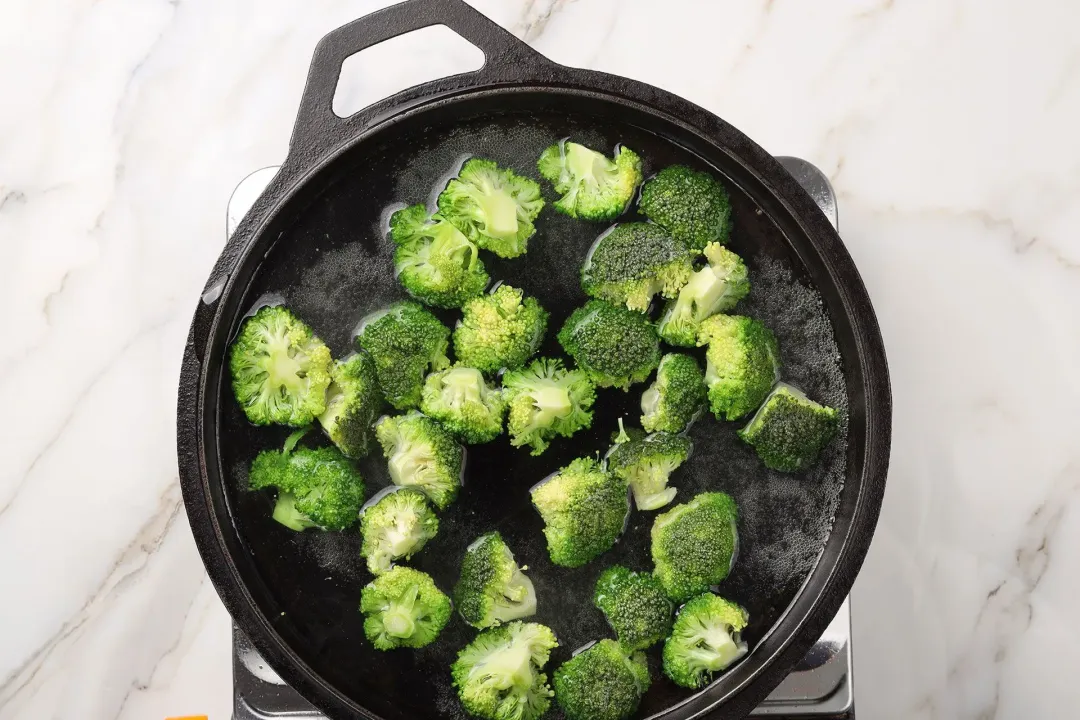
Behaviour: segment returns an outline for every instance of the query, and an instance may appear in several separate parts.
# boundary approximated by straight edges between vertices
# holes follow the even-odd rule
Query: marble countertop
[[[775,153],[802,156],[825,170],[839,193],[842,233],[875,302],[889,354],[895,401],[893,459],[882,519],[853,598],[857,707],[864,718],[1066,718],[1080,713],[1080,616],[1074,611],[1080,585],[1080,142],[1080,5],[1064,0],[1026,2],[850,0],[826,3],[767,0],[726,4],[684,0],[474,0],[475,6],[556,61],[625,75],[671,90],[719,114]],[[299,3],[280,0],[11,0],[0,11],[1,96],[0,119],[0,292],[10,322],[0,356],[5,461],[0,476],[0,573],[3,580],[0,717],[134,720],[197,713],[224,720],[230,709],[229,622],[196,553],[182,508],[175,461],[174,410],[179,361],[192,310],[222,244],[226,201],[241,177],[283,158],[312,48],[324,33],[384,3],[356,0]],[[470,47],[442,36],[377,50],[394,60],[362,66],[338,100],[356,107],[446,68],[468,67],[478,57]]]

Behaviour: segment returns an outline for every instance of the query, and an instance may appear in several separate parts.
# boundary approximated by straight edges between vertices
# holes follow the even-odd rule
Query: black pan
[[[648,173],[678,161],[720,174],[732,192],[736,227],[731,247],[749,262],[754,289],[739,311],[761,318],[778,332],[787,379],[846,412],[845,430],[812,471],[794,476],[768,472],[735,436],[736,425],[703,418],[691,430],[696,450],[675,480],[681,501],[706,488],[729,491],[740,503],[740,557],[720,592],[750,609],[749,656],[696,695],[665,681],[652,650],[653,686],[643,701],[640,717],[744,716],[774,688],[820,635],[849,591],[871,540],[883,495],[890,442],[891,401],[882,339],[864,285],[835,231],[805,191],[768,153],[716,116],[663,90],[619,77],[555,65],[458,0],[413,0],[364,17],[326,36],[316,49],[286,161],[232,237],[214,268],[194,317],[183,360],[178,403],[178,460],[188,517],[207,569],[234,620],[282,677],[332,718],[414,718],[462,716],[449,684],[447,665],[474,632],[456,619],[433,645],[420,651],[375,652],[364,639],[357,607],[360,589],[370,579],[359,556],[358,532],[294,534],[270,520],[271,497],[246,490],[246,466],[259,449],[279,446],[288,430],[247,425],[230,393],[223,358],[242,317],[269,292],[281,296],[340,356],[351,349],[353,329],[362,316],[404,295],[395,282],[384,222],[392,203],[429,201],[464,154],[481,154],[535,178],[535,159],[544,147],[565,135],[599,148],[625,143],[645,158]],[[463,496],[444,514],[440,535],[413,560],[445,589],[452,587],[465,545],[482,532],[499,527],[539,589],[538,621],[550,624],[561,640],[552,668],[580,645],[611,634],[587,599],[598,572],[612,561],[649,569],[647,537],[653,514],[635,512],[617,548],[577,571],[550,565],[526,489],[573,457],[604,450],[618,416],[636,417],[642,384],[628,392],[602,390],[592,431],[558,443],[537,459],[500,442],[469,451]],[[483,69],[411,88],[342,120],[330,110],[341,64],[348,56],[384,40],[434,24],[446,25],[485,52]],[[491,276],[527,289],[553,314],[546,352],[559,352],[552,336],[572,309],[584,301],[576,271],[599,228],[565,218],[547,208],[526,256],[512,261],[487,260]],[[361,463],[371,492],[389,481],[379,457]]]

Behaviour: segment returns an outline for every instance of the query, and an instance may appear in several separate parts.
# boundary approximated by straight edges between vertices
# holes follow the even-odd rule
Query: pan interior
[[[353,330],[365,315],[405,296],[394,277],[390,242],[385,236],[388,209],[400,203],[431,203],[464,158],[483,155],[536,180],[535,159],[546,146],[565,136],[606,151],[622,142],[643,156],[647,176],[672,163],[683,163],[725,175],[734,206],[735,229],[730,247],[750,265],[753,290],[736,311],[762,319],[778,334],[786,380],[845,412],[854,405],[831,319],[843,314],[812,288],[814,272],[800,262],[796,238],[788,238],[725,166],[725,157],[701,157],[674,141],[634,125],[630,116],[575,111],[553,105],[510,109],[502,102],[498,111],[480,108],[464,119],[458,114],[387,125],[313,178],[317,190],[291,209],[270,249],[260,252],[243,296],[235,299],[233,327],[268,295],[280,296],[340,357],[352,349]],[[371,579],[360,556],[358,531],[292,533],[271,520],[272,495],[247,490],[247,465],[259,450],[281,446],[288,429],[253,427],[245,421],[223,377],[218,406],[217,450],[229,519],[248,556],[241,569],[254,598],[293,652],[337,691],[368,711],[386,717],[463,716],[449,681],[448,664],[476,632],[455,617],[435,643],[422,650],[374,651],[364,638],[358,604],[361,587]],[[540,602],[535,620],[552,626],[561,642],[548,673],[582,644],[613,635],[591,600],[595,577],[611,563],[650,570],[648,532],[656,512],[633,512],[616,548],[584,567],[572,570],[554,567],[548,559],[538,516],[529,503],[528,488],[575,457],[605,452],[619,416],[638,426],[643,383],[627,391],[599,390],[593,429],[556,442],[539,458],[511,447],[505,438],[468,449],[464,488],[459,500],[442,514],[439,535],[409,564],[431,574],[443,591],[451,592],[465,547],[481,533],[498,528],[534,582]],[[797,595],[825,546],[842,496],[848,461],[846,430],[811,472],[791,475],[768,471],[734,433],[743,423],[719,422],[707,414],[692,427],[693,454],[672,478],[681,502],[706,489],[732,494],[741,508],[739,559],[718,591],[748,608],[752,622],[744,635],[753,648]],[[577,274],[585,253],[603,226],[568,219],[546,206],[525,257],[507,261],[483,254],[492,278],[520,287],[537,298],[552,315],[542,354],[562,355],[554,336],[572,310],[585,301]],[[661,676],[658,646],[649,652],[654,682],[640,714],[659,713],[690,696]],[[383,458],[375,455],[359,463],[371,494],[389,483]],[[458,314],[440,313],[451,327]],[[307,442],[327,442],[314,432]]]

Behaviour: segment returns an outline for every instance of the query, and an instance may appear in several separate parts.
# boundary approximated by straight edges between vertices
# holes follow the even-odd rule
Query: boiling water
[[[275,292],[327,342],[337,358],[351,351],[354,331],[365,317],[405,295],[394,280],[391,243],[385,238],[388,210],[398,204],[428,203],[468,155],[484,155],[538,180],[534,162],[545,146],[567,136],[595,147],[610,148],[621,141],[644,156],[646,176],[675,161],[701,166],[701,161],[664,140],[632,127],[537,116],[481,119],[445,132],[426,131],[369,151],[335,179],[276,244],[248,289],[249,306],[266,293]],[[225,385],[221,405],[222,467],[227,469],[230,510],[272,600],[264,611],[298,654],[339,690],[387,716],[462,716],[446,668],[475,632],[456,617],[434,644],[421,650],[378,653],[364,641],[358,604],[361,587],[371,579],[359,554],[359,532],[294,534],[271,521],[272,496],[248,491],[246,466],[260,449],[279,446],[290,431],[285,428],[254,428],[246,423]],[[535,585],[539,600],[536,621],[550,625],[561,641],[548,672],[573,650],[612,633],[591,599],[596,576],[609,564],[622,563],[640,571],[651,567],[648,538],[655,512],[632,511],[617,547],[584,567],[572,570],[553,566],[548,559],[540,519],[529,503],[528,489],[576,456],[603,456],[620,417],[637,427],[644,382],[627,391],[599,390],[592,430],[555,442],[539,458],[510,447],[506,438],[470,448],[465,485],[457,502],[440,515],[440,532],[409,564],[431,574],[443,591],[452,591],[465,549],[482,533],[499,530]],[[707,413],[689,429],[695,452],[672,479],[680,503],[707,489],[730,493],[740,506],[738,562],[717,591],[749,608],[752,622],[743,635],[752,648],[786,608],[813,567],[829,533],[845,477],[846,428],[809,473],[789,475],[768,471],[735,433],[742,423],[719,422]],[[837,343],[820,296],[808,286],[779,231],[746,195],[731,186],[736,226],[730,247],[748,261],[753,291],[735,310],[764,320],[779,336],[784,379],[846,413],[848,401]],[[509,261],[482,254],[493,281],[507,282],[536,297],[552,314],[541,354],[562,355],[554,336],[569,313],[584,301],[578,271],[602,226],[569,219],[547,207],[539,218],[527,255]],[[649,653],[655,681],[642,713],[658,712],[689,695],[660,677],[656,647]],[[360,462],[369,496],[390,484],[384,458],[376,455]],[[450,328],[460,314],[439,312]],[[304,443],[326,442],[313,432]],[[620,221],[638,219],[632,211]]]

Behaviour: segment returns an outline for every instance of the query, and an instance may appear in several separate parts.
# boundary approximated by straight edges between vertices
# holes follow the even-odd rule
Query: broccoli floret
[[[252,489],[277,488],[278,496],[273,516],[276,521],[293,530],[300,531],[314,527],[326,530],[343,530],[355,524],[364,496],[365,484],[361,475],[348,459],[334,447],[310,448],[295,446],[305,433],[306,429],[294,433],[287,439],[282,451],[270,450],[260,452],[252,463],[249,472],[249,484]]]
[[[616,565],[605,570],[598,579],[594,595],[594,603],[604,614],[617,635],[620,643],[629,651],[645,649],[664,639],[671,631],[673,619],[673,606],[659,581],[651,574],[632,571],[623,566]]]
[[[743,316],[715,315],[702,322],[698,338],[698,345],[708,345],[706,356],[707,364],[705,378],[711,408],[717,419],[735,420],[755,410],[765,399],[779,375],[779,354],[776,339],[772,332],[759,321]]]
[[[458,308],[468,299],[481,294],[490,280],[483,263],[479,258],[477,246],[451,223],[438,215],[429,216],[424,205],[415,205],[395,212],[390,219],[391,237],[395,244],[394,261],[398,279],[409,294],[427,305],[443,308]]]
[[[330,382],[331,355],[329,350],[300,319],[284,306],[265,306],[245,320],[238,335],[232,344],[229,361],[234,394],[249,421],[257,425],[282,424],[297,427],[307,425],[325,410],[325,395]]]
[[[746,627],[749,617],[747,611],[738,605],[710,593],[706,593],[693,598],[680,609],[671,635],[665,643],[663,650],[663,669],[665,674],[678,685],[697,690],[710,682],[713,673],[724,670],[747,652],[747,645],[740,637],[740,632]]]
[[[548,314],[534,298],[524,296],[521,290],[504,284],[496,288],[492,293],[466,302],[462,309],[463,317],[453,334],[455,354],[460,363],[490,373],[506,368],[512,370],[521,367],[539,348],[547,327]]]
[[[399,647],[420,648],[433,642],[451,617],[451,603],[449,597],[440,591],[429,574],[406,567],[395,567],[362,588],[360,610],[365,615],[364,626],[365,635],[377,650],[388,650]]]
[[[604,469],[600,463],[590,458],[578,458],[532,489],[531,493],[532,501],[545,523],[544,531],[551,560],[555,564],[571,568],[583,565],[611,548],[623,530],[629,507],[626,484]]]
[[[398,410],[414,409],[419,405],[424,376],[429,369],[440,370],[450,365],[446,354],[449,344],[450,330],[425,308],[413,301],[401,301],[392,305],[384,312],[367,320],[357,338],[358,346],[368,352],[374,361],[380,387],[387,402]]]
[[[750,287],[746,265],[739,256],[715,242],[707,245],[704,251],[708,264],[694,273],[675,299],[667,303],[658,327],[661,338],[672,345],[691,347],[695,345],[701,321],[712,315],[730,310],[749,293]]]
[[[420,411],[438,422],[464,442],[470,444],[477,444],[489,442],[502,433],[506,405],[501,391],[490,387],[478,369],[459,366],[429,374],[425,382]]]
[[[591,300],[572,313],[558,334],[559,343],[597,387],[618,387],[626,391],[632,384],[644,381],[657,366],[660,358],[659,342],[655,329],[642,314],[598,300]]]
[[[362,351],[336,362],[331,370],[332,381],[327,392],[326,409],[318,418],[325,432],[343,454],[351,458],[362,458],[369,454],[374,438],[372,426],[383,405],[383,400],[375,372],[374,364],[369,355]]]
[[[737,544],[737,507],[733,499],[725,493],[710,492],[700,494],[687,503],[678,505],[666,512],[657,516],[651,530],[651,552],[655,567],[655,574],[672,600],[682,602],[709,589],[727,576],[734,561]]]
[[[459,612],[465,621],[474,627],[482,629],[532,615],[536,612],[537,599],[532,582],[518,565],[512,553],[498,532],[492,532],[480,537],[468,547],[462,565],[460,579],[454,590],[454,597]]]
[[[367,559],[367,567],[374,575],[380,575],[389,571],[394,561],[401,558],[407,559],[420,550],[438,531],[438,518],[423,494],[415,490],[404,488],[388,492],[364,509],[360,517],[362,541],[361,555]]]
[[[641,699],[651,682],[646,659],[641,651],[628,656],[616,641],[605,639],[584,650],[559,667],[554,674],[555,698],[569,720],[624,720],[636,712]]]
[[[691,441],[685,436],[662,432],[657,432],[639,439],[630,439],[616,444],[607,457],[609,471],[628,483],[633,493],[636,506],[640,510],[654,510],[669,504],[676,496],[676,488],[667,486],[670,475],[688,458],[692,445]]]
[[[683,432],[701,409],[708,395],[704,375],[697,361],[691,356],[678,353],[670,353],[662,356],[657,372],[656,381],[642,394],[641,405],[642,412],[641,425],[648,431]]]
[[[639,207],[643,214],[666,229],[693,250],[702,251],[709,242],[727,243],[732,227],[732,209],[729,195],[724,186],[708,173],[696,171],[684,166],[670,166],[646,182],[642,189]]]
[[[559,359],[538,358],[521,370],[508,372],[502,378],[504,396],[509,404],[508,429],[513,447],[531,446],[533,455],[541,455],[556,435],[568,437],[577,431],[591,426],[593,414],[591,409],[595,400],[595,387],[584,372],[566,370]]]
[[[577,219],[596,221],[610,221],[622,214],[630,203],[642,178],[642,159],[629,148],[621,146],[617,149],[613,160],[609,160],[605,155],[580,144],[564,140],[552,145],[543,152],[538,161],[538,170],[563,196],[553,204],[556,210]]]
[[[553,693],[543,670],[553,649],[559,646],[555,636],[548,627],[535,623],[514,622],[483,631],[468,645],[459,652],[457,659],[451,666],[452,679],[462,704],[470,714],[488,720],[536,720],[548,710]]]
[[[821,451],[834,437],[839,427],[839,413],[833,408],[822,405],[810,399],[799,389],[781,382],[769,395],[745,428],[739,431],[738,435],[754,448],[765,465],[776,471],[793,472],[809,468],[816,462]]]
[[[424,493],[439,509],[445,509],[456,497],[460,486],[463,458],[463,449],[456,441],[452,434],[435,421],[417,412],[413,412],[402,416],[383,416],[375,426],[376,436],[388,461],[389,473],[395,485],[416,488]]]
[[[514,258],[527,252],[527,240],[535,233],[534,221],[544,204],[538,182],[517,175],[509,169],[499,168],[494,161],[475,158],[464,163],[456,179],[451,179],[446,188],[439,196],[437,202],[439,212],[479,246],[504,258]]]
[[[589,253],[581,272],[583,290],[590,296],[641,312],[648,310],[653,296],[659,291],[664,297],[673,298],[690,278],[693,269],[692,254],[683,242],[674,238],[658,225],[646,223],[624,223],[616,226],[599,238]]]

